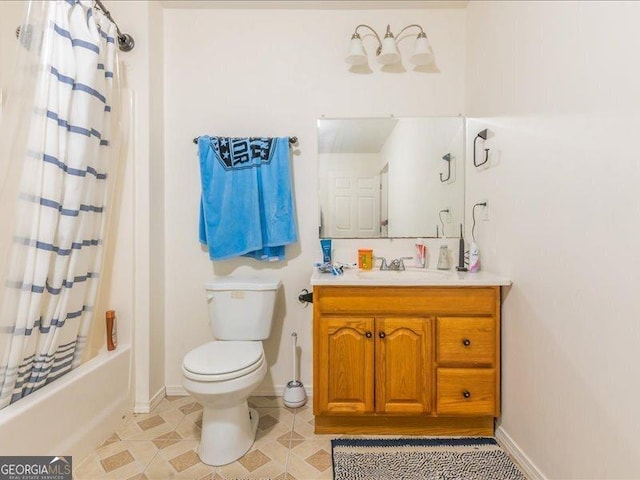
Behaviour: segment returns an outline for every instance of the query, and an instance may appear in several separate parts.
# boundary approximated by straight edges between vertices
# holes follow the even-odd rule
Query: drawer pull
[[[462,394],[463,394],[463,397],[468,399],[469,398],[471,397],[471,393],[467,390],[464,390]]]
[[[384,337],[385,339],[386,334],[382,331],[380,331],[379,334],[379,338],[383,339]]]
[[[469,345],[470,347],[471,342],[468,338],[464,338],[462,342],[464,346],[468,347]]]
[[[367,338],[371,338],[372,336],[372,332],[368,331],[365,333],[365,337]]]

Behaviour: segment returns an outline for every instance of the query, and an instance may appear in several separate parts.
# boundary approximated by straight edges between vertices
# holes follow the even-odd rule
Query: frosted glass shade
[[[348,64],[353,65],[362,65],[367,63],[367,55],[362,42],[361,38],[352,38],[350,42],[349,50],[345,60]]]
[[[434,58],[430,45],[426,36],[418,36],[418,37],[415,43],[414,53],[412,55],[409,60],[412,64],[420,66],[429,64],[433,62]]]
[[[395,39],[392,37],[385,37],[382,42],[382,46],[381,51],[378,57],[379,63],[387,65],[396,63],[400,60],[400,56],[396,46]]]

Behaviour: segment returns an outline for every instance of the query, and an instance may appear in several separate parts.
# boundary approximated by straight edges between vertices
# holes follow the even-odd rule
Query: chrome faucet
[[[374,260],[381,260],[380,271],[403,271],[406,269],[404,264],[404,260],[409,260],[414,258],[412,257],[400,257],[391,261],[392,262],[388,263],[385,257],[374,257]]]
[[[392,260],[390,264],[389,265],[389,270],[400,271],[404,271],[405,269],[404,260],[410,260],[414,258],[412,257],[399,257],[399,258]]]

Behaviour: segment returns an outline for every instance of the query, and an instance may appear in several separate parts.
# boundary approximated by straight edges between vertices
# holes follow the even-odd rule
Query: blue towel
[[[202,190],[200,209],[199,240],[208,247],[210,260],[221,260],[243,255],[261,260],[283,260],[285,256],[285,246],[298,240],[293,205],[289,164],[289,142],[287,137],[271,138],[236,138],[200,136],[198,142]]]

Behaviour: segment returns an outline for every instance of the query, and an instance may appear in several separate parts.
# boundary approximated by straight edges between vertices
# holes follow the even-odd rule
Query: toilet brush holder
[[[303,406],[306,403],[307,399],[305,388],[301,382],[296,380],[293,380],[288,382],[284,391],[283,398],[284,405],[290,408],[295,408]]]
[[[303,406],[307,400],[306,392],[302,383],[297,378],[297,333],[293,331],[292,335],[293,353],[293,380],[289,381],[286,386],[283,393],[283,401],[285,405],[290,408],[295,408]]]

